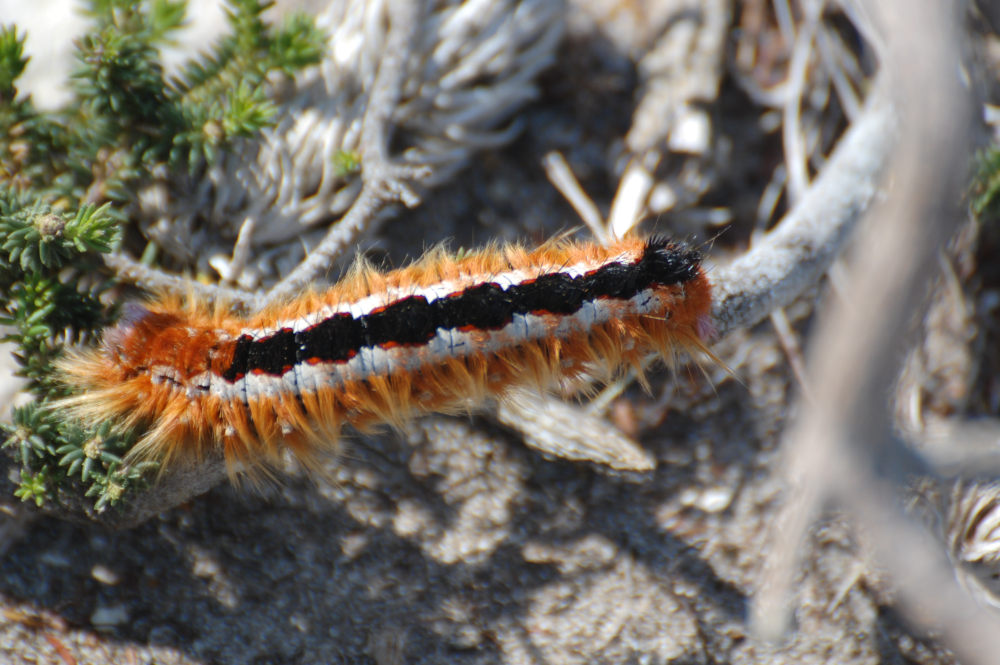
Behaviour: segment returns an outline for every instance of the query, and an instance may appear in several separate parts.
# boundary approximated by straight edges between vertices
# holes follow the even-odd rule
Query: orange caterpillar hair
[[[457,258],[437,249],[407,268],[383,273],[361,263],[339,284],[244,318],[201,303],[164,298],[145,305],[129,305],[118,325],[105,333],[101,347],[71,353],[60,365],[66,381],[80,392],[66,402],[72,411],[90,421],[111,420],[146,432],[129,456],[156,459],[165,464],[182,457],[200,457],[221,447],[231,473],[271,469],[288,449],[307,467],[317,467],[319,454],[333,451],[344,423],[363,429],[383,422],[396,426],[421,413],[461,411],[514,385],[549,386],[596,370],[612,373],[626,366],[636,367],[651,350],[671,357],[678,349],[703,348],[709,333],[710,288],[695,250],[664,239],[626,239],[609,246],[555,240],[531,251],[519,246],[492,247]]]

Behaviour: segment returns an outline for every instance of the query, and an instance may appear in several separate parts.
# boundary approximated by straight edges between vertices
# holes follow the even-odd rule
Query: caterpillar
[[[145,432],[127,458],[157,459],[165,466],[178,458],[199,458],[221,448],[231,477],[240,472],[271,471],[287,449],[307,468],[318,468],[321,456],[335,450],[344,424],[363,430],[382,423],[399,426],[414,416],[430,412],[458,412],[516,385],[549,386],[596,372],[608,375],[639,364],[651,351],[671,358],[679,349],[703,349],[711,334],[709,285],[697,250],[662,237],[624,239],[609,246],[564,240],[551,241],[531,251],[520,245],[493,246],[457,257],[439,248],[405,268],[382,273],[361,260],[339,283],[324,291],[312,291],[249,316],[235,316],[226,306],[167,296],[126,307],[116,326],[106,331],[98,347],[70,352],[59,365],[63,380],[77,391],[63,405],[90,423],[111,420]]]

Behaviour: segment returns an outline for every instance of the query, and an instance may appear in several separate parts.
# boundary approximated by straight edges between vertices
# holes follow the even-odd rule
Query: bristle
[[[287,450],[307,469],[320,469],[324,457],[336,453],[340,429],[346,423],[361,429],[381,424],[399,427],[416,415],[434,411],[457,412],[521,384],[549,387],[593,373],[613,377],[625,367],[640,368],[643,357],[654,350],[669,359],[680,349],[708,351],[710,291],[696,252],[664,238],[624,240],[610,247],[556,240],[530,251],[521,246],[490,247],[455,258],[438,247],[407,268],[382,274],[360,259],[342,282],[324,293],[308,292],[296,300],[242,319],[223,304],[168,298],[128,307],[118,325],[105,333],[101,348],[69,353],[59,366],[64,378],[79,394],[61,403],[77,417],[93,422],[109,420],[145,431],[129,459],[157,459],[167,466],[179,460],[191,461],[221,450],[234,481],[241,473],[256,481],[274,472]]]

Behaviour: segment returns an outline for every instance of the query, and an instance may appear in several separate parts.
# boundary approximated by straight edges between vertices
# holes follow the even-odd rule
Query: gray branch
[[[892,108],[885,93],[882,80],[862,116],[854,123],[841,140],[826,166],[799,202],[764,240],[732,263],[714,270],[710,275],[713,286],[712,318],[718,333],[721,337],[731,331],[755,325],[776,309],[785,307],[822,277],[839,254],[858,221],[872,204],[893,148],[897,124]]]

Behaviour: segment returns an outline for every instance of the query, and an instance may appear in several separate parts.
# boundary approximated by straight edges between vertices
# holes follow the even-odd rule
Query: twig
[[[238,283],[240,275],[245,269],[252,250],[252,237],[257,225],[259,216],[257,212],[246,214],[240,228],[230,259],[223,270],[216,268],[223,280]]]
[[[123,254],[108,254],[103,257],[105,262],[121,281],[132,283],[154,293],[162,293],[183,296],[197,295],[209,302],[224,301],[250,309],[260,303],[260,297],[251,292],[214,285],[209,285],[178,275],[170,274],[145,265]]]
[[[799,200],[809,183],[809,178],[807,166],[808,160],[801,122],[801,105],[805,89],[807,69],[812,53],[822,8],[822,0],[808,0],[804,2],[805,16],[795,40],[788,76],[788,85],[785,89],[782,130],[787,176],[787,189],[790,200],[793,204]]]
[[[956,417],[927,419],[922,431],[918,433],[907,432],[907,439],[917,439],[913,444],[932,469],[935,476],[942,478],[997,478],[1000,473],[1000,420],[993,418],[979,418],[969,421]]]
[[[884,2],[871,8],[892,18],[885,67],[895,78],[903,138],[892,167],[894,187],[877,224],[872,225],[859,247],[856,275],[847,302],[834,301],[814,341],[811,368],[816,396],[786,436],[792,487],[774,527],[774,538],[752,614],[759,634],[776,638],[787,623],[789,590],[809,522],[823,500],[834,497],[863,530],[885,570],[895,579],[901,610],[918,626],[936,630],[964,664],[994,663],[1000,650],[1000,625],[959,588],[944,553],[925,530],[904,516],[894,489],[874,473],[876,460],[892,460],[897,451],[887,399],[898,371],[895,350],[921,299],[921,289],[929,276],[923,267],[931,262],[949,227],[943,222],[953,218],[965,159],[969,116],[966,95],[960,87],[954,64],[959,61],[953,7],[928,0],[920,2]]]
[[[805,363],[797,336],[790,324],[784,309],[778,308],[771,313],[770,319],[778,338],[779,343],[784,351],[794,375],[799,384],[804,400],[812,400],[812,391],[808,381]]]
[[[777,0],[773,3],[773,7],[782,37],[787,43],[792,43],[795,38],[795,25],[789,0]]]
[[[609,216],[608,225],[612,236],[619,238],[628,234],[638,223],[641,219],[649,193],[654,185],[654,177],[639,159],[633,158],[628,164],[617,188]]]
[[[826,26],[822,26],[816,35],[817,43],[824,67],[830,77],[839,100],[849,121],[854,121],[861,111],[862,105],[853,83],[845,71],[845,65],[849,62],[851,57],[840,38],[833,30]],[[852,70],[857,68],[856,62]]]
[[[841,140],[826,166],[797,204],[765,238],[744,255],[729,265],[717,268],[710,276],[713,283],[713,322],[719,335],[755,325],[776,308],[786,306],[824,274],[840,251],[849,234],[875,197],[879,178],[887,163],[896,129],[895,118],[884,92],[885,81],[878,84],[864,112]]]
[[[500,421],[522,433],[526,445],[540,451],[560,458],[600,464],[619,471],[645,472],[657,467],[654,458],[641,447],[598,414],[588,413],[584,408],[532,391],[512,391],[499,405],[497,416]],[[586,422],[586,427],[581,427],[581,421]]]
[[[597,240],[603,244],[609,243],[609,235],[603,219],[596,205],[583,189],[561,153],[554,151],[545,155],[543,159],[543,167],[549,180],[570,204]]]

